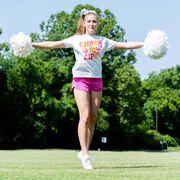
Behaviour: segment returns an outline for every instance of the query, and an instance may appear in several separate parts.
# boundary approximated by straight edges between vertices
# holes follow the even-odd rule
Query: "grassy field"
[[[159,152],[137,151],[121,151],[117,152],[103,151],[91,151],[91,154],[95,154],[95,158],[92,162],[94,167],[94,169],[90,171],[84,170],[82,168],[80,162],[76,157],[78,151],[72,150],[49,149],[43,150],[31,150],[14,150],[10,151],[0,150],[0,180],[96,180],[94,179],[101,180],[153,180],[180,180],[180,151],[173,150],[169,150],[166,152]]]

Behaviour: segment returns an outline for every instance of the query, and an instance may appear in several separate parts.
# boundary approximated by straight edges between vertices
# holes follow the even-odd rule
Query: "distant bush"
[[[133,128],[132,136],[129,136],[129,145],[133,147],[134,148],[144,149],[159,150],[163,148],[162,146],[164,146],[166,148],[167,146],[171,146],[175,147],[178,146],[178,142],[172,137],[168,135],[163,135],[158,132],[154,130],[147,129],[144,125],[138,125],[134,130]]]

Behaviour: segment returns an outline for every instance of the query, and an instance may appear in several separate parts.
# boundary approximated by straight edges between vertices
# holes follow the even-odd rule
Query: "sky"
[[[114,14],[119,25],[126,31],[125,38],[128,41],[143,41],[147,35],[151,30],[158,29],[163,31],[167,34],[168,38],[169,48],[166,55],[162,58],[158,60],[154,60],[147,57],[143,54],[143,49],[135,49],[137,61],[138,60],[134,66],[140,75],[141,79],[147,79],[151,72],[155,72],[159,73],[161,70],[173,67],[180,64],[179,54],[180,50],[180,34],[180,19],[179,21],[180,13],[180,0],[151,0],[147,1],[143,0],[0,0],[0,28],[2,28],[3,33],[0,37],[0,43],[5,42],[9,42],[10,37],[15,34],[21,31],[27,34],[34,32],[40,32],[39,24],[40,25],[42,21],[48,22],[47,21],[51,15],[61,11],[65,11],[69,13],[73,10],[76,5],[81,4],[90,4],[97,8],[99,8],[103,11],[106,9],[108,9]]]

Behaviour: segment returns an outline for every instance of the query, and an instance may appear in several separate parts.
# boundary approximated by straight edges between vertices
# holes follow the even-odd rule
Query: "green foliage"
[[[109,117],[109,115],[106,111],[105,112],[103,108],[100,108],[98,114],[98,116],[96,126],[96,130],[99,132],[106,132],[109,128],[109,119],[108,121]]]
[[[157,89],[159,87],[168,87],[172,89],[179,89],[180,87],[180,67],[178,64],[177,66],[167,69],[161,70],[161,72],[159,74],[151,73],[147,82],[146,80],[145,82],[149,87],[150,85],[153,89]]]
[[[175,67],[163,70],[158,74],[152,73],[148,79],[142,82],[143,89],[147,99],[143,109],[145,115],[146,123],[149,124],[149,127],[155,129],[155,113],[157,107],[158,113],[158,125],[159,131],[163,134],[168,134],[174,137],[180,138],[180,134],[178,130],[180,127],[180,115],[179,117],[180,111],[179,113],[180,105],[180,91],[179,87],[180,77],[180,66]]]
[[[137,148],[152,149],[157,150],[161,150],[161,143],[165,143],[169,146],[178,146],[178,142],[172,137],[168,135],[163,135],[158,132],[154,130],[150,130],[148,126],[143,123],[140,125],[139,125],[131,131],[129,138],[129,140],[128,140],[132,147]]]
[[[179,141],[174,138],[168,135],[163,135],[162,137],[162,141],[167,143],[169,145],[167,146],[175,147],[179,146],[178,142]]]
[[[148,144],[153,145],[154,142],[154,145],[158,145],[158,144],[163,142],[168,144],[168,146],[176,146],[174,147],[178,146],[178,144],[176,140],[172,137],[168,135],[162,135],[156,131],[154,130],[148,130],[146,134],[147,138],[147,141],[146,141]]]
[[[9,45],[6,43],[0,43],[0,59],[7,59],[9,54],[10,53],[8,53],[10,49],[9,50]]]
[[[30,57],[25,59],[23,58],[14,59],[15,62],[11,68],[6,71],[7,75],[4,83],[7,82],[7,86],[2,93],[6,90],[7,98],[3,101],[7,104],[7,99],[11,96],[11,102],[7,106],[8,108],[8,112],[5,107],[3,113],[7,113],[10,111],[12,115],[14,115],[13,119],[8,118],[8,121],[4,123],[2,128],[7,125],[8,129],[12,128],[8,124],[12,123],[13,134],[12,135],[14,138],[13,143],[18,144],[21,146],[28,146],[33,144],[38,146],[38,142],[41,145],[45,145],[47,137],[54,133],[54,135],[58,133],[62,127],[59,127],[60,122],[67,118],[69,115],[69,121],[72,121],[73,117],[76,116],[77,111],[76,111],[74,99],[70,91],[70,80],[69,69],[70,67],[66,65],[69,59],[63,61],[59,61],[55,60],[46,62],[39,59],[34,59]],[[10,108],[14,106],[14,111]],[[1,119],[1,123],[5,122]],[[12,122],[12,120],[16,122],[17,123],[13,123]],[[2,130],[0,135],[5,136],[2,134]],[[3,105],[1,103],[1,108]],[[8,116],[3,116],[6,118]],[[3,103],[2,98],[1,101]]]
[[[105,91],[106,96],[103,97],[103,99],[102,103],[107,110],[108,112],[112,113],[113,119],[117,119],[119,123],[129,125],[137,124],[137,123],[141,122],[141,106],[143,101],[141,97],[141,82],[139,76],[133,66],[129,64],[128,65],[124,65],[120,68],[116,67],[116,60],[115,59],[110,68],[113,68],[113,77],[110,81],[106,81],[104,82],[105,88],[104,93]]]

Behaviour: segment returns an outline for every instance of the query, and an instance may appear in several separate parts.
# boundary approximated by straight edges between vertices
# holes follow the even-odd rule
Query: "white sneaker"
[[[87,170],[91,170],[92,168],[91,162],[89,156],[90,155],[82,155],[81,161],[82,163],[83,168]]]
[[[80,151],[77,155],[78,159],[81,160],[82,158],[82,151]],[[91,160],[95,159],[95,155],[93,154],[88,154],[88,155],[90,159]]]
[[[77,155],[78,159],[81,160],[82,158],[82,151],[80,151]]]
[[[78,159],[80,159],[82,163],[83,168],[87,170],[91,170],[92,169],[91,160],[90,162],[90,157],[87,153],[87,155],[83,155],[81,150],[77,155]]]

